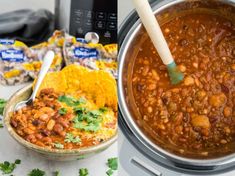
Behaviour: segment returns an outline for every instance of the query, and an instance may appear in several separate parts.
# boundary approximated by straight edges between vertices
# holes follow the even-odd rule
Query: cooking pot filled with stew
[[[153,7],[155,15],[159,22],[173,56],[179,68],[184,74],[185,78],[179,85],[171,85],[167,71],[145,30],[139,19],[131,26],[125,34],[122,41],[119,53],[119,76],[118,80],[119,102],[120,114],[128,129],[129,128],[133,135],[146,149],[159,156],[167,159],[181,166],[198,167],[222,166],[235,162],[235,2],[231,0],[176,0],[172,1],[165,1],[155,4]],[[130,16],[129,21],[134,20]]]

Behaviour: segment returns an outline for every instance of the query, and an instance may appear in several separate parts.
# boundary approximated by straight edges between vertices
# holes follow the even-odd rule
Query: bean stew
[[[117,113],[109,107],[97,107],[97,105],[83,94],[79,94],[79,96],[74,96],[67,94],[54,92],[56,91],[50,87],[46,89],[42,89],[33,103],[13,113],[11,117],[11,125],[18,135],[19,135],[27,141],[41,147],[55,149],[77,149],[96,145],[109,139],[116,134],[117,124]]]
[[[184,81],[178,85],[171,85],[169,79],[166,67],[160,59],[149,38],[142,43],[135,60],[132,77],[132,88],[134,100],[140,115],[136,121],[146,134],[157,144],[178,155],[193,158],[212,158],[235,152],[235,25],[229,20],[216,14],[198,13],[191,13],[193,14],[176,17],[161,26],[173,56],[179,68],[185,75]],[[161,139],[162,143],[157,139]],[[165,147],[167,145],[172,147]]]

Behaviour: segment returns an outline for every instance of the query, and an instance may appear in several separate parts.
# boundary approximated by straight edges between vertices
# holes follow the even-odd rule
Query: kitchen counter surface
[[[33,168],[38,168],[47,172],[46,176],[53,176],[53,172],[59,170],[62,176],[79,176],[78,172],[80,168],[87,168],[89,172],[89,176],[105,176],[109,166],[106,166],[107,159],[113,157],[117,157],[117,142],[116,142],[106,150],[92,157],[86,159],[68,162],[63,162],[49,161],[43,158],[36,153],[32,151],[27,149],[16,142],[7,132],[6,128],[2,128],[0,131],[0,162],[6,161],[13,162],[17,159],[21,159],[21,164],[17,166],[13,173],[14,176],[26,176]],[[12,94],[16,91],[27,84],[23,85],[15,86],[0,86],[0,98],[9,99]],[[116,170],[114,176],[116,176],[117,174]],[[0,172],[0,176],[2,176],[1,171]]]

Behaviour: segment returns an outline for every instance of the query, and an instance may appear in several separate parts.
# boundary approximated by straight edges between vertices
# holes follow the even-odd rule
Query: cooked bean
[[[232,115],[232,108],[231,108],[227,106],[225,107],[223,112],[225,117],[228,117]]]
[[[23,132],[29,135],[34,133],[34,131],[29,128],[26,128],[22,131],[25,131]]]
[[[55,124],[55,120],[51,119],[47,124],[47,128],[48,130],[52,130]]]
[[[191,76],[187,76],[184,80],[184,84],[187,86],[193,85],[194,84],[194,80]]]
[[[185,66],[181,64],[181,65],[178,66],[178,67],[181,72],[185,72],[186,71],[186,67]]]
[[[62,125],[57,123],[57,124],[54,125],[53,130],[54,131],[59,134],[64,130],[63,126]]]
[[[150,84],[148,87],[149,90],[153,90],[157,88],[157,85],[155,84]]]

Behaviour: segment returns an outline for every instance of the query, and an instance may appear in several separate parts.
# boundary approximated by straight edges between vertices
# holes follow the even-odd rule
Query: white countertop
[[[85,159],[76,161],[66,162],[62,162],[50,161],[41,157],[36,153],[32,151],[27,149],[19,144],[10,136],[5,128],[0,129],[0,162],[6,161],[13,162],[17,159],[21,159],[21,164],[17,166],[13,173],[14,176],[26,176],[33,168],[38,168],[47,172],[46,176],[52,176],[52,173],[57,170],[61,172],[61,176],[78,176],[78,172],[80,168],[87,168],[89,172],[89,176],[105,176],[108,169],[106,165],[107,159],[113,157],[117,157],[117,142],[116,142],[106,150],[92,157]],[[13,93],[27,84],[16,86],[0,86],[0,98],[8,99]],[[117,175],[116,170],[113,175]],[[0,172],[0,176],[2,176],[1,171]]]

